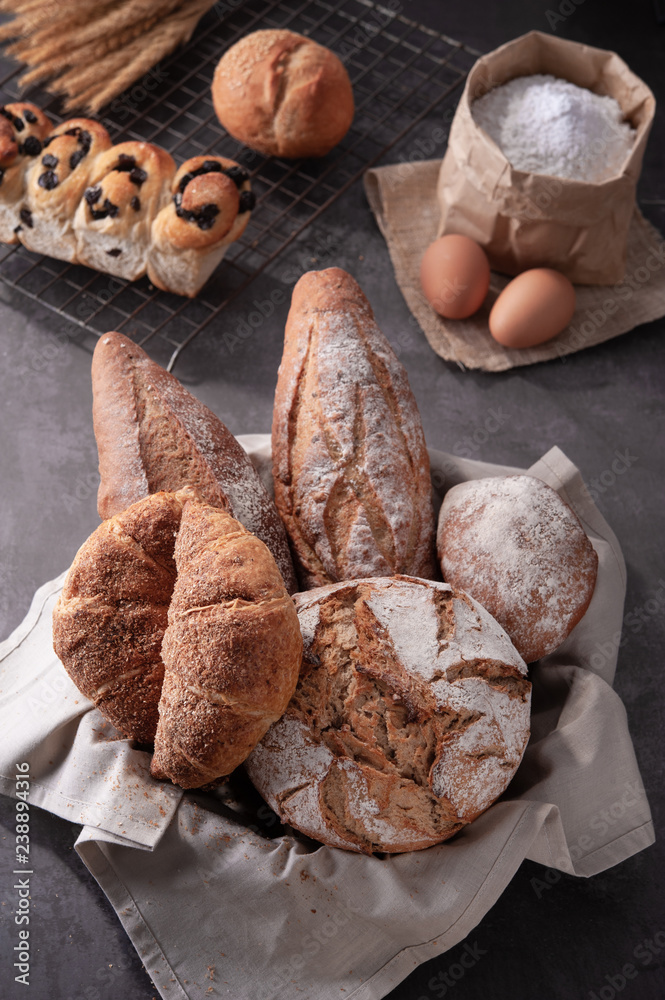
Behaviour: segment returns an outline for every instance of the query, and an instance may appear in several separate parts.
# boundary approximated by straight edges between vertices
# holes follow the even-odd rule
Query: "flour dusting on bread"
[[[525,666],[501,628],[476,603],[446,584],[401,576],[342,582],[295,596],[304,642],[303,666],[296,691],[282,719],[275,723],[245,763],[254,784],[284,821],[320,841],[364,853],[421,849],[449,838],[491,804],[506,787],[521,760],[529,734],[530,689]]]

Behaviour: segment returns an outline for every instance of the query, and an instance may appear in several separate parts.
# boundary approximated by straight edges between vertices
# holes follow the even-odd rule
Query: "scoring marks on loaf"
[[[307,551],[307,559],[322,579],[357,578],[366,575],[387,575],[423,561],[421,550],[430,536],[431,525],[425,525],[423,513],[429,498],[429,475],[420,462],[425,450],[413,400],[403,369],[388,347],[368,307],[358,306],[354,311],[318,310],[310,325],[297,379],[291,381],[292,404],[289,415],[288,479],[294,528]],[[427,479],[427,496],[422,484]]]
[[[502,792],[520,761],[529,731],[530,688],[525,666],[498,625],[477,604],[444,584],[431,584],[406,577],[339,584],[299,595],[296,600],[305,650],[301,679],[285,716],[273,726],[248,762],[250,775],[284,819],[312,837],[361,851],[416,849],[447,838],[482,811]],[[488,633],[487,650],[476,640]],[[462,632],[472,635],[465,647]]]

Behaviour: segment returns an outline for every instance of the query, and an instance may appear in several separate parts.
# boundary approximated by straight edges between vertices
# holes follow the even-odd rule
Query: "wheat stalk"
[[[75,0],[0,0],[0,10],[15,14],[14,21],[0,27],[0,44],[16,39],[6,50],[28,66],[19,82],[23,87],[46,79],[48,90],[65,95],[64,110],[79,109],[96,112],[148,71],[175,48],[190,38],[201,16],[214,4],[215,0]]]

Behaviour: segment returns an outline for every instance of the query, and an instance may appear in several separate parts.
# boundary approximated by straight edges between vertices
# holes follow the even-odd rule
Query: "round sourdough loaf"
[[[339,58],[327,48],[302,35],[284,29],[268,29],[254,32],[241,39],[223,55],[216,68],[212,86],[213,105],[220,123],[236,139],[264,155],[295,158],[324,156],[345,136],[354,118],[354,99],[348,73]]]
[[[401,852],[422,849],[449,838],[486,809],[503,792],[518,767],[529,736],[531,685],[526,678],[527,668],[503,630],[478,603],[447,584],[403,576],[336,583],[294,596],[304,643],[304,657],[298,686],[283,717],[272,726],[244,764],[255,786],[285,822],[324,844],[369,854],[376,851]]]
[[[481,603],[506,631],[524,660],[530,663],[551,652],[561,644],[585,613],[594,591],[598,561],[596,553],[575,513],[554,489],[535,477],[524,475],[469,480],[451,488],[446,495],[439,515],[437,546],[443,577],[454,586],[463,589]]]

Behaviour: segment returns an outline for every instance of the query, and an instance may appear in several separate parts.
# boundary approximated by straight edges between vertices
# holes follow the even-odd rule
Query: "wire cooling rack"
[[[154,69],[99,115],[114,141],[140,140],[153,142],[167,149],[179,163],[192,156],[210,152],[236,159],[248,170],[258,202],[242,238],[230,247],[222,263],[196,298],[190,300],[157,290],[145,278],[133,283],[32,253],[21,246],[0,245],[0,279],[65,318],[75,331],[80,327],[98,336],[111,329],[122,331],[149,350],[170,356],[169,370],[189,343],[204,329],[214,323],[226,305],[272,264],[371,166],[415,134],[414,129],[456,102],[459,89],[479,52],[404,17],[400,0],[388,0],[384,6],[367,0],[308,0],[221,0],[201,21],[190,42]],[[352,82],[356,104],[354,123],[344,140],[323,159],[294,162],[262,157],[236,142],[218,124],[209,94],[214,69],[223,51],[251,30],[280,27],[300,32],[333,49],[344,62]],[[56,122],[63,120],[59,101],[40,88],[19,91],[21,68],[7,58],[0,59],[0,103],[20,98],[33,101]],[[429,147],[425,143],[410,153],[422,159]]]

